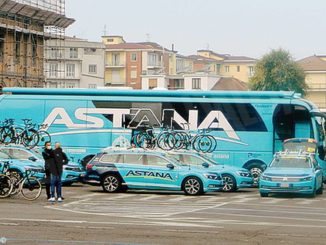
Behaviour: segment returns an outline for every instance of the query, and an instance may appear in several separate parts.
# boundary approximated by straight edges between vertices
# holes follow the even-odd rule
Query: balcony
[[[116,62],[110,62],[106,64],[105,67],[108,68],[123,68],[127,65],[123,62],[118,62],[120,63]]]
[[[153,69],[162,68],[162,62],[156,62],[154,63],[148,63],[147,68],[149,69]]]
[[[326,91],[326,82],[324,83],[311,83],[307,82],[308,88],[309,86],[308,90],[311,91]]]

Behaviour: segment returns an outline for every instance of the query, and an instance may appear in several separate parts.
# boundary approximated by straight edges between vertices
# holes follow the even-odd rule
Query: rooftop
[[[76,21],[72,18],[68,18],[62,13],[58,13],[62,11],[55,11],[55,9],[51,8],[50,1],[39,1],[44,4],[36,4],[32,4],[31,5],[31,1],[27,1],[23,0],[24,1],[6,0],[0,0],[0,6],[1,12],[5,12],[11,14],[19,15],[30,18],[34,20],[39,21],[47,26],[54,26],[64,28],[66,28]],[[45,3],[49,4],[47,9]],[[30,4],[25,4],[29,2]]]
[[[319,56],[315,55],[313,56],[307,57],[298,61],[298,64],[302,67],[304,71],[326,71],[326,61],[321,58],[326,58],[326,56]]]

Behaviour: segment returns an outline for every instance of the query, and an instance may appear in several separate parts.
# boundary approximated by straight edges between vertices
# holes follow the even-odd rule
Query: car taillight
[[[93,165],[91,164],[87,164],[86,166],[86,170],[92,170]]]

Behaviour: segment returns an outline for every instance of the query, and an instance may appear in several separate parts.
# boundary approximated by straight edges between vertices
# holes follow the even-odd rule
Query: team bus
[[[9,88],[5,88],[0,98],[0,121],[12,117],[18,125],[23,118],[30,118],[34,123],[47,125],[47,130],[51,136],[53,141],[60,141],[68,154],[76,160],[90,156],[109,146],[117,145],[117,142],[130,142],[133,133],[144,125],[158,128],[171,123],[174,129],[184,129],[184,125],[188,124],[188,130],[210,129],[210,134],[214,136],[217,142],[217,147],[211,155],[215,160],[221,163],[245,168],[251,171],[254,177],[258,177],[273,157],[274,153],[281,150],[283,141],[290,138],[314,138],[318,143],[318,161],[326,174],[325,149],[325,133],[324,116],[314,104],[301,98],[299,94],[292,92],[268,92],[180,91],[161,91],[109,90]]]

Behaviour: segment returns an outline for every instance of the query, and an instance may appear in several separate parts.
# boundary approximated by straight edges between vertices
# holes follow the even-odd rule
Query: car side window
[[[29,158],[30,156],[31,158],[31,154],[25,151],[17,149],[18,150],[11,150],[10,154],[13,158],[17,159],[21,159],[25,160]]]
[[[165,166],[170,163],[169,162],[169,161],[159,156],[149,155],[146,156],[148,165],[157,166]]]
[[[183,155],[183,163],[189,165],[199,166],[203,164],[205,162],[200,159],[196,157],[189,155]]]
[[[100,160],[100,162],[107,163],[118,163],[119,161],[119,154],[106,154],[102,156]],[[121,160],[121,157],[120,158]]]
[[[124,154],[123,157],[124,157],[123,161],[124,163],[133,164],[143,165],[144,163],[144,155],[140,154]]]
[[[6,152],[0,151],[0,158],[5,159],[12,159],[10,157]]]

